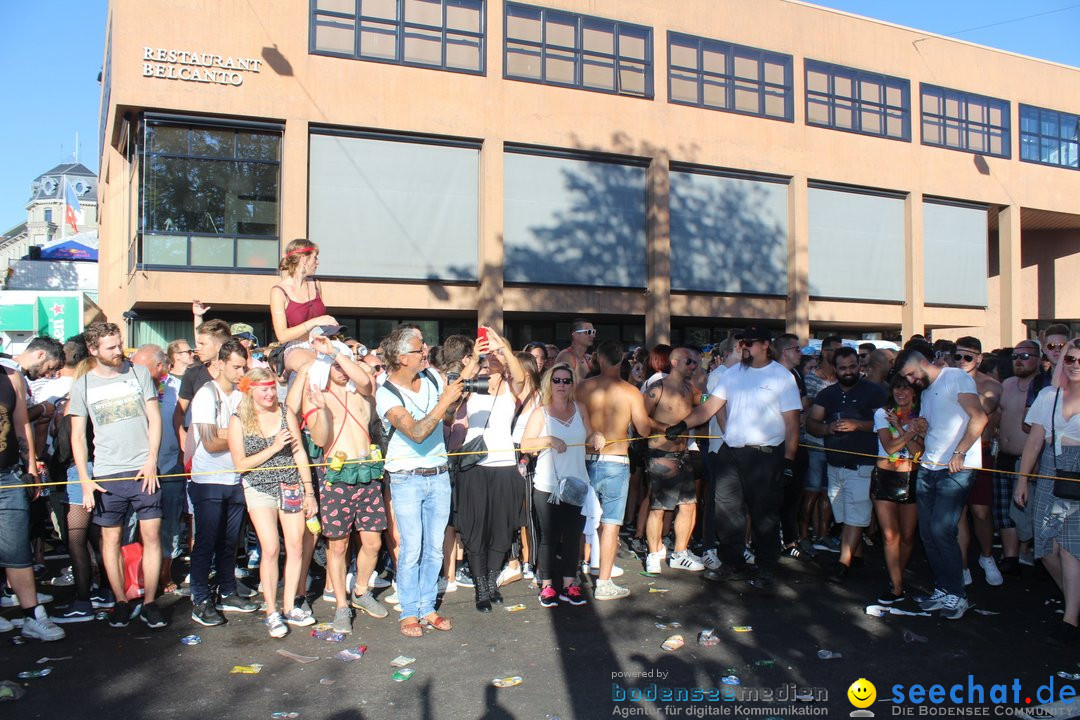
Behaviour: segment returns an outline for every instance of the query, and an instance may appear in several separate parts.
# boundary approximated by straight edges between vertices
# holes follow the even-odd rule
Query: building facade
[[[96,238],[98,176],[81,163],[61,163],[35,178],[31,183],[30,198],[26,204],[27,220],[0,237],[0,266],[6,270],[11,262],[20,260],[32,253],[31,248],[36,246],[43,249],[62,239],[79,234],[93,233]],[[71,184],[83,216],[83,223],[73,228],[65,224],[65,186]]]
[[[1080,271],[1079,70],[789,0],[683,0],[679,1],[509,0],[185,0],[176,4],[110,0],[102,85],[100,200],[100,304],[111,319],[135,310],[135,343],[189,334],[193,298],[212,304],[214,316],[250,321],[265,338],[269,296],[282,246],[304,236],[320,244],[324,300],[331,312],[365,342],[375,341],[398,320],[420,321],[431,336],[471,330],[478,322],[505,325],[515,345],[526,339],[565,341],[568,320],[582,314],[603,333],[629,341],[706,340],[751,321],[807,335],[932,332],[937,338],[976,333],[990,347],[1014,342],[1052,319],[1080,321],[1080,290],[1066,279]]]

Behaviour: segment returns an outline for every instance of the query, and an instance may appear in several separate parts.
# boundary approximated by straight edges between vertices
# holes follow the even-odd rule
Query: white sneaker
[[[619,599],[627,596],[631,593],[627,588],[619,586],[610,580],[597,582],[593,595],[594,599],[598,601],[611,600]]]
[[[535,577],[535,573],[533,565],[530,563],[522,563],[522,574],[524,579],[529,580],[533,580]]]
[[[999,586],[1003,584],[1003,577],[996,564],[995,559],[992,556],[988,557],[979,557],[979,564],[982,568],[985,574],[986,582],[992,586]]]
[[[355,586],[355,572],[351,571],[346,572],[345,585],[349,593],[353,593]]]
[[[62,640],[65,636],[64,630],[57,626],[48,615],[44,607],[38,605],[35,610],[35,617],[25,619],[21,630],[22,636],[47,642]]]
[[[390,581],[380,577],[376,571],[373,571],[369,580],[368,585],[369,589],[380,589],[390,586]]]
[[[611,573],[609,578],[614,578],[623,576],[625,572],[622,568],[613,564]],[[594,568],[590,568],[590,574],[594,576],[599,576],[600,571],[598,567]]]
[[[955,595],[947,595],[942,606],[940,614],[941,618],[952,620],[960,619],[971,606],[966,599]]]
[[[9,632],[16,628],[12,622],[1,616],[0,617],[0,633],[4,633]]]
[[[19,607],[19,602],[18,598],[14,593],[8,594],[6,592],[0,596],[0,607]],[[37,592],[36,598],[38,606],[50,603],[54,600],[53,596],[47,593]]]
[[[379,599],[386,604],[397,604],[399,601],[399,599],[396,586],[396,582],[392,582],[392,590],[390,594],[385,597]]]
[[[718,570],[721,566],[721,562],[718,557],[717,551],[713,549],[705,551],[702,557],[702,562],[707,569],[714,570]]]
[[[963,571],[963,582],[964,586],[970,586],[973,582],[972,576],[970,570],[965,568]]]
[[[747,564],[751,565],[755,564],[756,560],[756,556],[750,546],[745,546],[743,555],[744,559]]]
[[[336,604],[336,596],[329,582],[327,582],[326,586],[322,595],[321,596],[321,600],[332,604]]]
[[[520,567],[516,568],[513,568],[506,564],[500,572],[496,581],[496,587],[501,587],[516,581],[521,580],[523,576]]]
[[[703,571],[705,567],[700,558],[696,556],[688,549],[683,551],[673,553],[668,563],[671,568],[695,572]]]
[[[272,638],[282,638],[288,633],[288,629],[280,613],[274,612],[263,621],[268,629],[269,633]]]
[[[293,607],[285,617],[287,623],[299,627],[306,627],[315,624],[316,621],[312,615],[300,607]]]
[[[654,553],[649,553],[646,557],[645,568],[646,572],[658,574],[661,572],[661,565],[666,553],[661,551]]]

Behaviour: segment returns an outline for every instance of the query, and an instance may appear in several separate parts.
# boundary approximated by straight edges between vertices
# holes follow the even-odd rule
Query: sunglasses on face
[[[584,334],[590,336],[596,336],[596,329],[582,329],[580,330],[574,330],[573,333],[578,334]]]
[[[958,352],[953,354],[954,360],[958,362],[973,362],[976,356],[971,354],[965,353],[960,353]]]
[[[1026,352],[1016,353],[1014,352],[1011,356],[1012,360],[1026,361],[1032,358],[1037,357],[1032,353]]]
[[[385,368],[385,366],[381,364],[377,364],[370,367],[376,372],[382,372]]]
[[[1080,362],[1080,356],[1072,355],[1068,355],[1063,358],[1064,364],[1070,366],[1076,363]]]
[[[1067,343],[1048,343],[1045,347],[1050,350],[1055,351],[1059,351],[1065,347]]]
[[[554,385],[572,385],[573,383],[572,378],[564,377],[553,377],[551,381]]]

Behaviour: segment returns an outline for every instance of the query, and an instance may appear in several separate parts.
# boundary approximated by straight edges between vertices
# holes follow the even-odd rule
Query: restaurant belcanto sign
[[[259,73],[263,61],[258,58],[251,58],[235,56],[223,56],[219,54],[160,48],[143,47],[143,76],[164,79],[237,86],[241,86],[247,73]]]

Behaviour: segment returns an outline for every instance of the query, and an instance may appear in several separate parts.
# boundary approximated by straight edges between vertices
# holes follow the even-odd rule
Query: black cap
[[[772,338],[768,330],[767,329],[754,326],[752,326],[745,329],[738,338],[739,339],[745,342],[762,341],[771,342]]]

